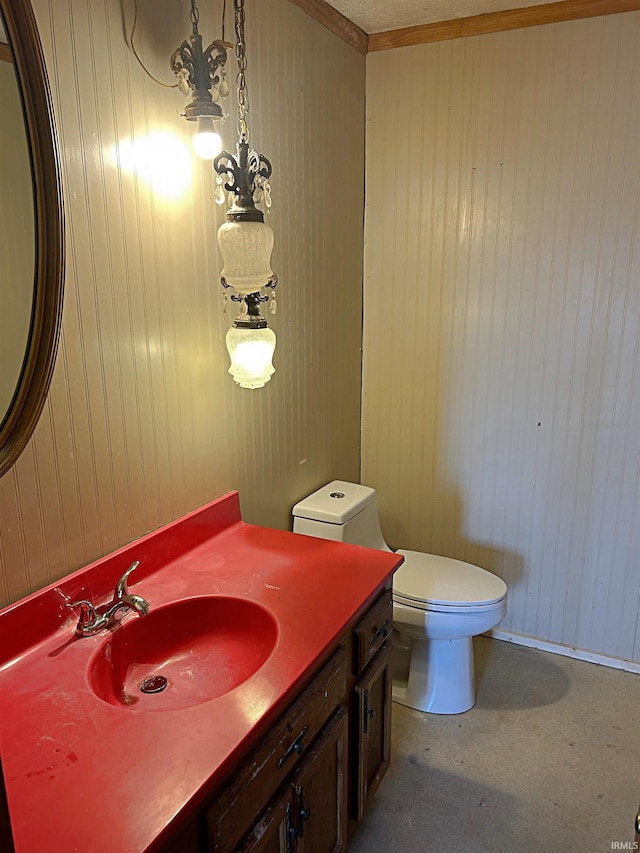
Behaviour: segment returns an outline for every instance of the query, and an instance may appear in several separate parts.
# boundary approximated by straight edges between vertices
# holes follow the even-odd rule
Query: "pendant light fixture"
[[[196,153],[204,159],[212,159],[222,150],[222,142],[217,124],[223,119],[223,112],[218,100],[227,96],[229,91],[225,78],[225,67],[227,52],[224,40],[215,40],[203,50],[203,39],[198,29],[199,13],[195,0],[191,0],[190,16],[192,27],[192,34],[175,50],[170,59],[170,67],[178,79],[178,88],[185,95],[191,95],[192,99],[185,109],[183,114],[186,119],[197,123],[197,128],[193,140],[193,146]]]
[[[225,338],[231,361],[229,371],[237,384],[244,388],[259,388],[269,381],[274,372],[272,361],[276,340],[274,333],[260,314],[260,304],[267,302],[270,297],[262,294],[263,287],[271,290],[270,312],[276,314],[275,290],[278,280],[270,265],[274,238],[272,229],[264,221],[264,214],[255,205],[261,202],[271,207],[271,190],[268,180],[273,170],[267,158],[250,148],[247,124],[248,100],[246,81],[246,61],[244,0],[234,0],[234,16],[236,39],[238,114],[238,139],[235,156],[224,150],[213,159],[217,185],[214,196],[216,203],[223,204],[229,198],[231,206],[226,215],[226,222],[218,229],[218,241],[224,264],[221,276],[225,314],[230,300],[239,304],[239,312]]]

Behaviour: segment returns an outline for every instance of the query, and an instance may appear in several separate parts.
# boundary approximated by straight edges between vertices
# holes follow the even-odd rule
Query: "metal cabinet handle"
[[[380,626],[374,634],[370,637],[369,644],[371,646],[380,638],[384,639],[388,636],[389,630],[389,623],[387,619]]]
[[[368,722],[370,718],[374,717],[374,708],[370,708],[368,702],[368,690],[364,689],[363,702],[364,707],[363,712],[363,733],[366,734],[368,733]]]
[[[299,814],[301,821],[298,827],[298,837],[302,838],[304,834],[304,823],[310,819],[311,815],[311,811],[310,806],[304,807],[303,790],[301,785],[298,790],[298,795],[300,807]]]
[[[295,840],[297,836],[297,829],[294,824],[292,818],[292,811],[291,804],[288,804],[286,808],[286,823],[287,853],[294,853],[295,845]]]
[[[287,761],[294,753],[301,754],[304,748],[304,738],[308,732],[308,727],[306,724],[298,737],[288,748],[285,753],[281,756],[277,763],[278,769],[281,769]]]

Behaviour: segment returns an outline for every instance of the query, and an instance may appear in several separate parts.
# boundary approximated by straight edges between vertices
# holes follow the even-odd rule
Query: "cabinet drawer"
[[[227,852],[235,848],[282,782],[286,779],[334,711],[346,698],[346,653],[340,648],[293,705],[275,725],[255,752],[232,778],[214,804],[206,812],[210,850]]]
[[[291,842],[293,799],[293,792],[290,786],[284,786],[284,788],[263,814],[242,844],[239,853],[288,853],[291,849]]]
[[[391,634],[393,609],[392,600],[392,591],[387,589],[357,625],[354,633],[356,646],[354,663],[356,674],[361,672],[382,646],[386,639]]]

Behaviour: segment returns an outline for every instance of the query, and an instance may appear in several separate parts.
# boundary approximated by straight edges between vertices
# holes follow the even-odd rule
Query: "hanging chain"
[[[238,101],[238,131],[241,142],[248,142],[248,130],[246,120],[246,115],[249,109],[245,75],[246,69],[246,57],[244,27],[245,21],[244,0],[234,0],[234,13],[236,40],[235,52],[239,70],[236,78]]]
[[[191,4],[190,19],[192,24],[193,34],[198,35],[199,11],[196,5],[195,0],[191,0]]]

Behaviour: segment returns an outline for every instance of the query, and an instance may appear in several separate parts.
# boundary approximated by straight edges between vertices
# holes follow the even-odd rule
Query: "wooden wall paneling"
[[[237,387],[229,375],[224,337],[230,322],[222,317],[216,231],[226,212],[212,202],[215,184],[211,169],[187,153],[187,191],[169,198],[151,185],[142,170],[130,171],[122,154],[122,142],[143,143],[157,132],[169,134],[174,145],[189,152],[192,127],[180,117],[185,98],[148,80],[124,41],[121,8],[95,0],[33,0],[47,62],[59,132],[67,213],[67,272],[62,336],[49,398],[27,451],[0,483],[0,591],[4,602],[13,600],[233,488],[239,488],[246,520],[288,528],[292,504],[321,484],[340,475],[357,480],[359,468],[359,418],[365,62],[363,56],[286,0],[264,0],[247,14],[248,72],[251,142],[273,162],[273,209],[269,217],[275,233],[274,269],[280,274],[279,311],[270,321],[278,337],[275,376],[263,390],[253,392]],[[137,44],[147,66],[166,82],[173,82],[167,58],[190,28],[184,5],[166,1],[151,14],[139,8]],[[216,10],[201,10],[201,30],[206,34],[220,26]],[[222,136],[227,149],[235,146],[235,122],[231,116]],[[336,206],[336,193],[350,197],[350,205]],[[125,30],[129,28],[131,8],[125,5]]]
[[[639,403],[632,389],[638,378],[640,296],[634,284],[639,265],[640,161],[636,144],[640,128],[639,13],[628,13],[373,54],[367,60],[367,149],[362,481],[379,489],[382,527],[390,544],[469,560],[498,573],[509,584],[509,611],[502,629],[613,657],[638,660],[637,622],[640,588],[633,555],[638,546]],[[408,81],[400,94],[396,80]]]

